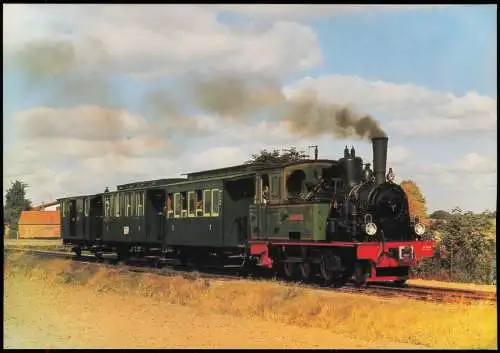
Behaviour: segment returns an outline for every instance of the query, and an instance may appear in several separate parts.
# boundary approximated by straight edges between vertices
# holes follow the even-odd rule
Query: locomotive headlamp
[[[425,230],[425,226],[423,224],[419,223],[417,223],[416,225],[415,223],[414,229],[415,233],[420,236],[424,234]]]
[[[370,236],[372,236],[376,234],[377,230],[377,225],[376,227],[375,223],[370,222],[365,225],[365,232]]]

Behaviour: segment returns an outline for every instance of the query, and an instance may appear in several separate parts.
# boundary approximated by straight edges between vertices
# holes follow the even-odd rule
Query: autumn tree
[[[17,225],[20,215],[22,211],[31,209],[31,201],[26,198],[26,192],[28,185],[20,181],[16,180],[15,182],[11,183],[11,187],[7,191],[5,195],[4,212],[4,222],[8,225],[10,230],[17,230]]]
[[[274,163],[283,164],[283,163],[299,161],[307,158],[306,154],[301,151],[297,151],[296,147],[293,147],[281,153],[276,149],[272,151],[269,151],[265,149],[260,151],[260,153],[256,154],[252,154],[252,159],[244,163],[246,164],[261,163]]]
[[[403,180],[400,185],[405,192],[407,196],[409,205],[409,210],[411,217],[418,217],[422,223],[428,225],[428,217],[426,201],[421,190],[417,184],[412,180]]]

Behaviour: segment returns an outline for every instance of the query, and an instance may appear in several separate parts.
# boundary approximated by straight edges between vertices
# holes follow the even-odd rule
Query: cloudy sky
[[[421,186],[431,211],[456,207],[476,211],[496,208],[497,138],[496,6],[252,5],[5,5],[3,9],[4,33],[4,176],[4,191],[16,178],[30,184],[29,197],[36,203],[67,195],[100,192],[107,186],[134,181],[177,176],[182,173],[239,164],[259,150],[318,144],[320,157],[338,159],[345,144],[356,146],[358,155],[371,162],[371,144],[352,131],[339,129],[333,118],[340,107],[348,107],[353,123],[367,115],[370,123],[377,121],[390,138],[388,167],[394,167],[398,180],[411,178]],[[305,98],[308,103],[300,107],[289,102]]]

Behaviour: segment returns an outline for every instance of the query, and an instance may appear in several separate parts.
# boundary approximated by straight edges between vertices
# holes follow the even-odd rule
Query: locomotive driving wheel
[[[331,270],[329,262],[329,258],[328,254],[325,254],[321,256],[319,267],[319,272],[322,279],[323,279],[326,285],[331,284],[335,276],[334,275],[334,271]]]
[[[393,285],[397,287],[402,287],[406,286],[406,284],[407,280],[405,279],[401,279],[403,280],[397,280],[393,282]]]
[[[305,282],[312,280],[313,277],[315,273],[315,270],[310,262],[305,261],[301,263],[300,263],[298,267],[300,279]]]
[[[368,276],[365,266],[362,263],[358,262],[355,264],[354,273],[354,283],[356,287],[360,287],[366,284]]]
[[[337,284],[339,278],[342,278],[342,262],[341,258],[337,255],[330,251],[321,255],[319,266],[319,272],[321,277],[324,281],[326,285]]]
[[[296,276],[297,272],[298,264],[293,262],[282,262],[282,269],[283,277],[288,280],[293,280]]]

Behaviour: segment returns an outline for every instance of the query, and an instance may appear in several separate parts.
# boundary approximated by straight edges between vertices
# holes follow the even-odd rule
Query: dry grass
[[[43,249],[47,250],[49,249],[56,250],[60,250],[67,249],[63,245],[61,239],[22,239],[18,240],[14,239],[4,239],[4,247],[6,248],[39,249]]]
[[[470,283],[459,283],[439,281],[432,280],[414,279],[410,279],[407,283],[422,286],[444,288],[465,289],[472,290],[490,292],[496,292],[497,289],[495,285],[485,285]]]
[[[497,332],[496,307],[482,303],[471,305],[424,303],[402,299],[390,300],[360,295],[310,290],[296,285],[283,285],[275,282],[233,281],[217,281],[201,279],[190,280],[179,277],[164,277],[148,274],[136,274],[113,269],[105,269],[89,264],[81,264],[60,260],[40,260],[25,254],[13,253],[7,257],[5,269],[6,278],[19,275],[33,279],[41,279],[75,287],[85,286],[98,293],[111,292],[124,296],[130,295],[148,297],[162,302],[194,308],[201,313],[229,314],[257,320],[273,320],[277,322],[305,327],[321,328],[356,339],[375,342],[386,341],[440,348],[496,348]]]

